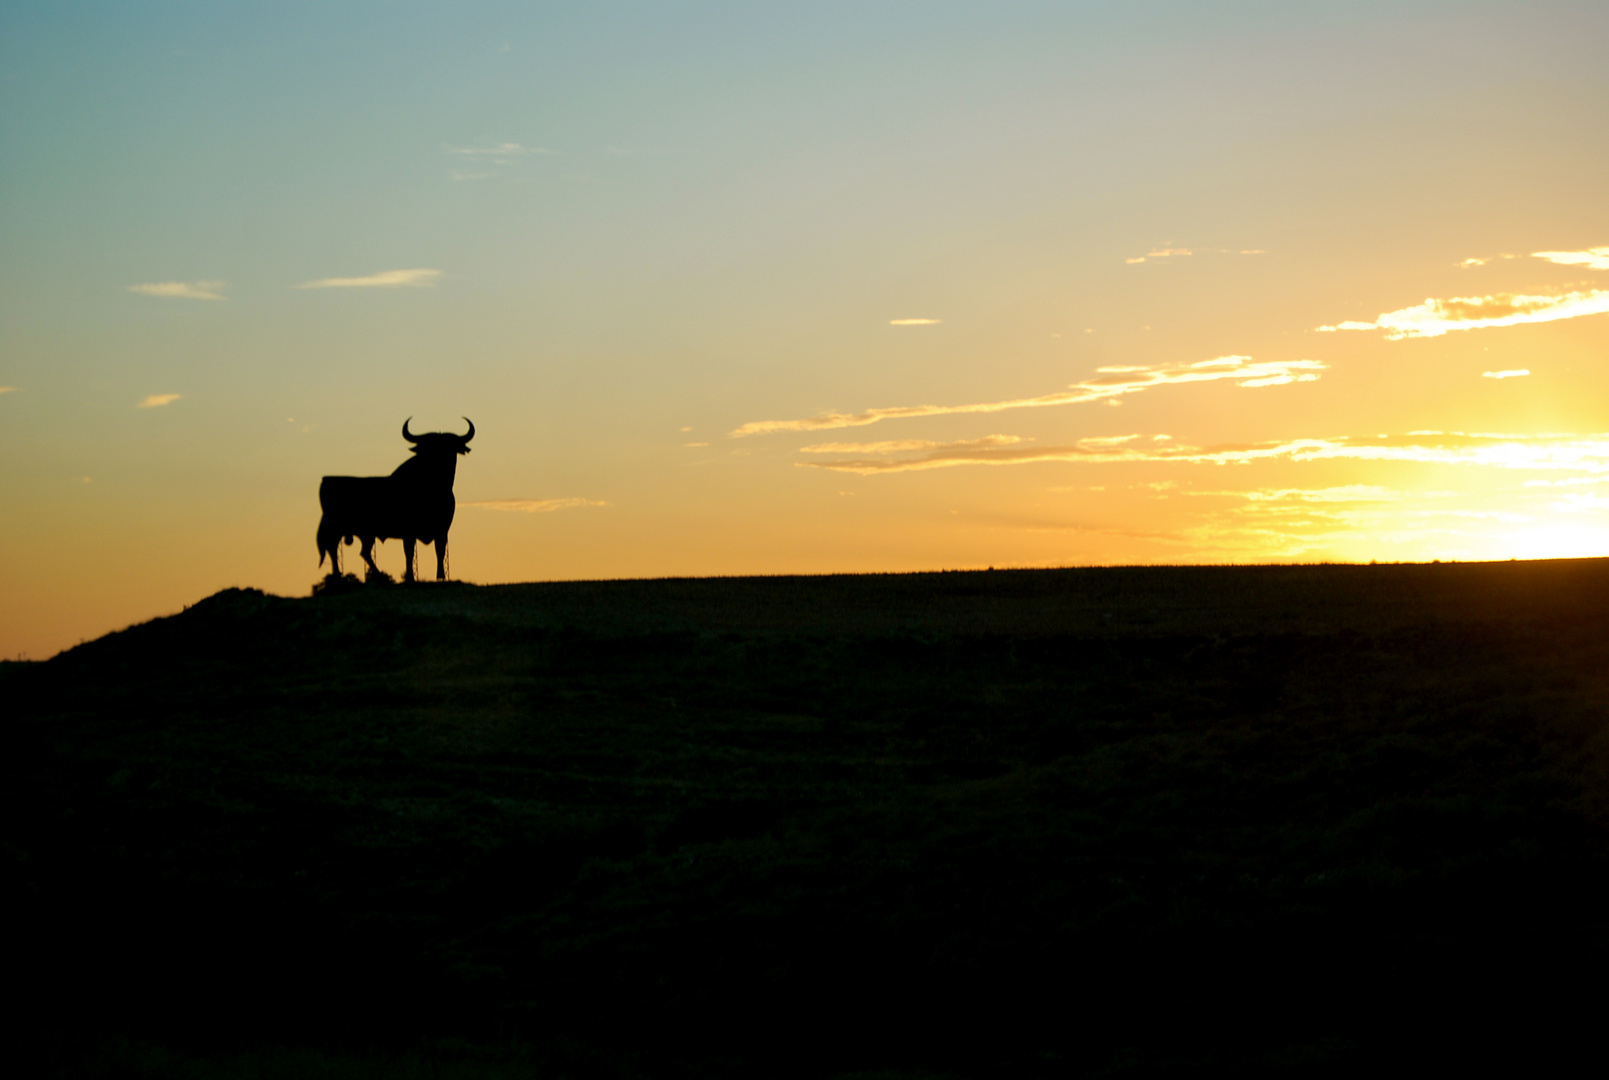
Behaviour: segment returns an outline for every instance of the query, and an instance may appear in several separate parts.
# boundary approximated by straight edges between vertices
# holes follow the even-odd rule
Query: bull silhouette
[[[316,534],[321,568],[327,554],[335,574],[341,573],[339,551],[342,538],[349,546],[356,537],[362,541],[361,554],[370,574],[381,574],[371,555],[375,540],[402,539],[406,561],[405,581],[415,581],[415,542],[435,545],[438,580],[445,580],[448,533],[457,508],[453,493],[457,456],[467,453],[476,428],[470,420],[468,434],[436,433],[411,434],[408,419],[401,430],[416,456],[403,462],[391,475],[375,477],[325,476],[318,493],[323,514]]]

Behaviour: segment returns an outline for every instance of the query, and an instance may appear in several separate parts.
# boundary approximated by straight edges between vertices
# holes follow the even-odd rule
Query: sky
[[[318,478],[389,473],[409,455],[399,429],[478,431],[458,470],[450,571],[468,582],[1171,563],[1466,560],[1609,555],[1609,6],[1598,3],[1017,2],[606,3],[118,2],[0,5],[0,656],[37,658],[238,585],[303,596],[317,579]],[[379,564],[400,573],[400,544],[388,543]]]

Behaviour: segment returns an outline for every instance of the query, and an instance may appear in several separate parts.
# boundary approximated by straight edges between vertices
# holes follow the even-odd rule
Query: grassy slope
[[[1033,1075],[1354,1070],[1396,1056],[1542,1059],[1584,1037],[1570,980],[1606,960],[1603,735],[1609,686],[1609,561],[1469,565],[1123,569],[381,589],[296,601],[236,590],[34,665],[4,665],[7,894],[25,899],[21,960],[41,1032],[127,1034],[147,1050],[110,1055],[125,1075],[197,1075],[245,1046],[321,1047],[335,1075],[413,1048],[468,1058],[513,1043],[520,1068],[546,1075]]]

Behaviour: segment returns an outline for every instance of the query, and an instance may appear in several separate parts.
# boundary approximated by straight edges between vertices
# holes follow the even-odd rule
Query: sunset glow
[[[457,471],[452,573],[469,581],[1222,561],[1500,559],[1609,554],[1609,73],[1609,10],[1586,5],[929,5],[918,24],[901,5],[475,7],[251,4],[215,8],[10,6],[0,18],[1,128],[0,496],[9,510],[0,551],[0,654],[39,656],[237,584],[303,595],[319,575],[314,538],[321,476],[389,474],[409,455],[398,429],[480,432]]]

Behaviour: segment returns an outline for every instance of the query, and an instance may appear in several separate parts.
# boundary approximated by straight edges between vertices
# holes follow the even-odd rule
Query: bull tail
[[[318,566],[323,567],[327,555],[333,572],[339,572],[339,549],[340,535],[326,514],[321,520],[316,535],[316,541],[320,556]]]

